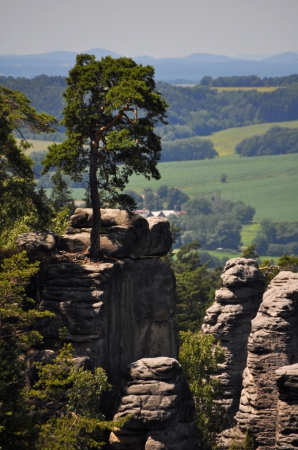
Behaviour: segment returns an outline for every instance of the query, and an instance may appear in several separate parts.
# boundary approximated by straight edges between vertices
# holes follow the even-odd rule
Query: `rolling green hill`
[[[275,126],[295,128],[298,127],[298,121],[288,121],[286,122],[277,122],[260,124],[242,127],[232,128],[218,132],[208,136],[202,137],[202,139],[206,139],[212,141],[216,150],[220,156],[230,155],[235,153],[235,146],[244,139],[252,137],[252,136],[265,134],[269,129]]]
[[[161,185],[178,186],[191,196],[202,193],[221,191],[223,198],[235,201],[241,200],[256,208],[255,221],[259,221],[263,218],[270,218],[274,221],[292,221],[297,220],[298,165],[298,154],[266,156],[259,157],[241,158],[236,155],[232,155],[211,160],[162,163],[158,166],[162,177],[159,181],[154,180],[148,181],[136,176],[132,177],[128,188],[140,191],[150,186],[154,191]],[[220,180],[222,172],[227,174],[227,182],[223,184]]]
[[[180,187],[183,191],[192,196],[215,191],[221,191],[223,198],[235,201],[241,200],[256,208],[255,222],[265,218],[270,218],[274,221],[292,221],[297,220],[298,162],[298,154],[283,155],[241,158],[236,155],[232,155],[211,160],[163,163],[159,164],[161,179],[148,181],[138,176],[132,176],[128,188],[141,192],[146,188],[156,189],[161,185],[175,186]],[[81,199],[84,194],[84,189],[73,189],[75,199]],[[220,181],[222,172],[227,174],[227,180],[225,184]]]
[[[259,221],[263,218],[270,218],[274,221],[297,221],[298,164],[298,154],[267,156],[244,158],[234,154],[234,146],[243,139],[252,135],[264,133],[276,123],[269,123],[225,130],[205,138],[213,140],[215,147],[222,156],[211,160],[190,161],[163,163],[159,163],[159,169],[162,177],[160,181],[152,180],[148,181],[138,176],[132,176],[128,188],[136,190],[140,192],[149,187],[155,190],[161,185],[178,186],[191,196],[202,193],[221,191],[223,198],[235,201],[240,200],[256,208],[255,221]],[[29,151],[37,151],[45,149],[51,143],[43,141],[34,141],[34,148]],[[73,189],[75,199],[80,200],[84,195],[84,189]],[[298,126],[298,121],[279,123],[279,126],[292,127]],[[220,180],[223,173],[227,174],[227,182],[223,184]]]

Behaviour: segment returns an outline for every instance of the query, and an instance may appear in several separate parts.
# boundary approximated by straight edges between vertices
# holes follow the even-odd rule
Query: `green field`
[[[260,224],[254,222],[254,223],[246,225],[243,225],[242,231],[241,234],[242,242],[244,246],[248,246],[251,245],[252,241],[256,235],[260,228]]]
[[[26,154],[28,154],[28,155],[33,152],[44,151],[42,150],[47,150],[47,147],[53,143],[52,141],[36,140],[29,140],[27,141],[34,145],[32,147],[27,150],[26,149]],[[17,139],[17,141],[20,141],[20,139]]]
[[[232,128],[218,132],[214,133],[213,135],[201,137],[204,139],[207,139],[212,141],[217,152],[222,156],[230,155],[235,153],[235,145],[242,141],[244,139],[252,137],[252,136],[265,134],[271,127],[275,126],[295,128],[298,127],[298,121],[291,121],[287,122],[276,122],[253,125],[244,127]]]
[[[252,137],[252,136],[265,134],[271,127],[275,126],[295,128],[298,127],[298,121],[291,121],[287,122],[276,122],[252,125],[243,127],[232,128],[215,133],[211,135],[202,137],[202,139],[206,139],[211,140],[214,144],[215,149],[216,149],[220,156],[230,155],[235,153],[235,145],[242,141],[244,139]],[[39,151],[46,150],[48,146],[53,143],[49,141],[33,140],[28,141],[35,146],[27,150],[26,153],[29,154],[35,151]]]
[[[225,130],[206,137],[212,140],[221,156],[211,160],[187,161],[180,162],[162,163],[158,165],[162,178],[158,181],[154,180],[148,181],[140,176],[132,176],[128,187],[140,192],[149,187],[155,190],[162,184],[175,187],[179,187],[191,196],[213,192],[220,191],[223,198],[235,201],[241,200],[256,208],[256,215],[254,219],[257,223],[264,218],[270,218],[274,221],[298,221],[297,195],[298,189],[298,154],[279,155],[244,158],[234,154],[234,146],[243,139],[258,134],[264,133],[271,127],[275,125],[286,127],[298,127],[298,121],[277,123],[269,123]],[[256,231],[243,229],[243,241],[245,245],[249,245]],[[34,147],[29,151],[37,151],[46,149],[50,141],[33,141]],[[85,193],[84,189],[73,189],[73,195],[76,200],[82,199]],[[223,173],[227,174],[227,182],[223,184],[220,180]]]
[[[230,253],[220,252],[209,250],[207,250],[209,254],[215,257],[221,258],[225,258],[232,259],[241,257],[241,253]],[[266,260],[273,260],[276,264],[279,258],[280,257],[274,256],[269,256],[271,257],[259,255],[261,256],[259,258],[261,261]]]
[[[213,86],[215,87],[211,87],[211,89],[216,90],[220,92],[225,91],[243,91],[256,90],[260,92],[271,92],[279,88],[279,87],[270,86],[256,87],[217,87]]]
[[[258,222],[264,218],[270,218],[274,221],[293,221],[298,220],[297,195],[298,189],[298,154],[280,155],[244,158],[234,155],[209,160],[162,163],[158,166],[162,177],[159,181],[153,180],[149,181],[140,176],[132,176],[128,188],[141,192],[146,188],[156,189],[161,185],[167,185],[171,187],[178,187],[191,196],[220,191],[223,198],[235,201],[241,200],[257,209],[254,221]],[[84,189],[73,189],[75,199],[81,199],[84,194]],[[223,184],[220,180],[222,172],[227,174],[227,182]]]

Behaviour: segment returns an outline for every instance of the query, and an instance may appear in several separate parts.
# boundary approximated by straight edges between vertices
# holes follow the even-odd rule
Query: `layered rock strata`
[[[110,436],[110,442],[115,450],[197,450],[198,446],[194,416],[194,404],[180,364],[173,358],[158,357],[160,358],[144,358],[129,365],[126,371],[122,389],[122,395],[117,413],[114,418],[116,420],[130,415],[130,418],[121,429],[115,430]]]
[[[172,245],[172,238],[169,223],[167,219],[159,217],[151,217],[146,219],[137,214],[130,214],[125,211],[117,209],[101,209],[101,220],[102,234],[100,238],[100,245],[102,252],[109,256],[117,258],[123,258],[127,257],[136,258],[147,256],[165,255],[170,249]],[[82,209],[78,208],[70,220],[70,228],[67,229],[65,234],[60,237],[57,248],[68,252],[87,252],[90,242],[90,233],[93,221],[93,216],[92,209]]]
[[[278,391],[277,417],[276,430],[276,448],[284,450],[297,449],[298,447],[298,364],[282,367],[276,371],[276,379]]]
[[[177,340],[174,316],[175,294],[175,281],[172,269],[158,258],[148,258],[135,260],[127,259],[102,263],[67,263],[47,264],[43,267],[40,305],[41,309],[49,310],[55,313],[55,318],[42,321],[40,325],[46,344],[51,347],[57,341],[59,330],[66,327],[66,339],[73,344],[76,356],[88,358],[92,367],[101,366],[107,371],[110,381],[114,384],[118,384],[122,373],[128,364],[143,357],[153,357],[160,356],[177,357]]]
[[[116,258],[138,258],[148,256],[163,256],[170,250],[173,242],[169,223],[166,218],[158,217],[151,217],[146,219],[139,215],[134,213],[130,214],[124,210],[114,209],[101,209],[101,227],[100,246],[103,253],[108,256]],[[70,218],[70,227],[66,229],[65,234],[59,237],[52,232],[42,233],[26,233],[18,236],[16,243],[20,249],[25,249],[29,253],[40,251],[41,252],[65,251],[71,253],[80,253],[87,254],[90,246],[90,236],[93,220],[92,208],[77,208],[74,215]]]
[[[230,416],[231,422],[234,415],[238,409],[242,385],[242,374],[246,366],[247,354],[247,344],[249,335],[251,331],[251,321],[256,315],[261,301],[265,286],[265,279],[258,267],[257,262],[251,259],[237,258],[228,261],[221,276],[223,287],[215,292],[216,302],[207,310],[202,329],[203,333],[208,333],[213,335],[220,343],[225,352],[225,362],[219,366],[219,375],[224,391],[223,404],[226,408]]]
[[[252,330],[249,338],[247,364],[243,377],[243,388],[238,412],[236,418],[239,428],[243,430],[250,428],[254,430],[254,434],[258,448],[263,449],[275,448],[276,442],[276,424],[278,412],[278,392],[275,377],[275,371],[282,366],[298,363],[298,274],[284,271],[278,274],[271,282],[265,294],[257,315],[252,322]],[[281,423],[283,422],[283,412],[279,417],[279,423],[278,427],[282,427]]]

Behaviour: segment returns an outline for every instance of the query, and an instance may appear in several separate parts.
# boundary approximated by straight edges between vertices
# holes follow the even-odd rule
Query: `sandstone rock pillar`
[[[243,384],[239,409],[236,418],[239,427],[243,430],[249,428],[253,429],[258,449],[274,449],[276,442],[276,431],[278,392],[275,380],[276,376],[275,371],[282,366],[298,363],[298,274],[284,271],[278,274],[271,282],[263,297],[263,300],[257,315],[252,322],[252,329],[248,343],[248,349],[247,366],[244,373]],[[279,421],[283,420],[281,415]]]
[[[216,301],[207,311],[202,328],[203,333],[208,333],[213,335],[220,343],[225,352],[225,362],[219,366],[219,375],[224,391],[224,395],[223,404],[226,408],[229,414],[231,422],[238,409],[242,385],[242,374],[246,366],[247,354],[247,343],[251,328],[251,321],[256,315],[261,301],[265,286],[265,279],[258,267],[257,262],[251,259],[237,258],[228,261],[221,276],[223,287],[219,290],[217,290],[215,295]]]
[[[182,368],[176,359],[160,357],[158,358],[144,358],[129,365],[126,371],[122,389],[122,395],[119,408],[114,420],[131,415],[130,420],[121,428],[111,433],[110,442],[113,448],[117,450],[197,450],[198,446],[195,421],[194,420],[194,403],[186,380],[182,372]]]
[[[276,448],[279,449],[286,450],[297,449],[298,445],[298,364],[293,364],[295,365],[286,366],[279,368],[276,372],[276,378],[279,397],[277,407],[276,440]]]

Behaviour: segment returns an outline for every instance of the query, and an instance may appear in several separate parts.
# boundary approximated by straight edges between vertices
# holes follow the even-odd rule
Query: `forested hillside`
[[[207,85],[202,84],[191,87],[176,86],[165,83],[157,83],[157,88],[163,95],[169,105],[167,126],[160,126],[157,130],[164,142],[165,153],[172,155],[163,160],[178,160],[174,155],[180,139],[185,140],[180,142],[185,150],[185,159],[199,159],[211,156],[208,151],[196,155],[192,150],[193,141],[189,139],[199,136],[206,136],[216,131],[260,123],[290,121],[298,119],[298,90],[297,75],[289,77],[281,77],[261,80],[257,77],[228,77],[228,79],[208,81],[212,84],[234,85],[261,84],[270,85],[274,83],[281,87],[271,92],[260,92],[256,90],[246,91],[224,91],[220,92]],[[45,111],[60,119],[64,103],[63,94],[66,85],[64,77],[49,77],[45,75],[41,75],[30,80],[25,78],[0,77],[0,84],[24,92],[31,100],[33,106],[39,111]],[[36,136],[26,134],[30,139]],[[56,140],[64,137],[57,135]]]
[[[234,76],[220,77],[213,79],[212,77],[208,76],[203,77],[200,84],[209,86],[218,87],[250,87],[281,86],[287,86],[294,83],[298,83],[298,74],[282,77],[264,77],[263,79],[255,75],[247,76]]]
[[[284,128],[276,126],[268,130],[264,135],[251,137],[240,142],[235,148],[236,152],[241,156],[251,156],[272,155],[292,153],[298,153],[298,129]]]
[[[298,83],[269,92],[260,92],[256,90],[246,91],[225,91],[219,92],[206,86],[198,85],[194,87],[183,87],[173,86],[161,82],[158,87],[170,105],[168,112],[169,127],[163,127],[160,131],[160,135],[166,140],[190,137],[194,135],[204,136],[219,130],[259,123],[293,120],[298,119]]]

